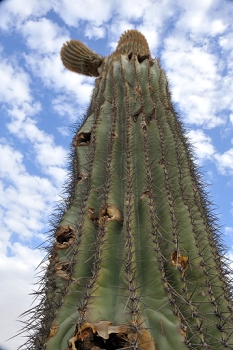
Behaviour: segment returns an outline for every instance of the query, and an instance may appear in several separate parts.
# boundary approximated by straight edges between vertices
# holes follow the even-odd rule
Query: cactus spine
[[[152,59],[146,39],[138,31],[130,30],[123,34],[114,53],[105,58],[95,54],[81,43],[73,40],[63,46],[61,53],[62,61],[67,68],[86,75],[97,76],[90,106],[85,120],[74,136],[72,157],[72,181],[69,187],[70,195],[69,201],[59,218],[49,252],[49,264],[41,287],[42,300],[26,329],[30,330],[30,322],[34,324],[34,330],[23,348],[41,350],[117,349],[168,350],[195,349],[233,349],[232,296],[229,285],[228,268],[222,252],[218,228],[209,207],[209,203],[202,185],[202,181],[192,160],[193,156],[182,126],[172,106],[166,75],[160,66],[158,59]]]

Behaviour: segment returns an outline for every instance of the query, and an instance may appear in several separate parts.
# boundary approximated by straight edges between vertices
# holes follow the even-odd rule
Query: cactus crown
[[[141,33],[136,30],[129,30],[124,33],[121,36],[115,51],[113,54],[123,54],[127,55],[131,52],[133,53],[137,53],[144,56],[148,55],[148,59],[150,56],[150,51],[146,38]]]
[[[89,76],[99,76],[98,68],[103,64],[104,58],[95,53],[82,43],[82,42],[75,40],[71,40],[65,43],[62,48],[60,53],[62,62],[66,68],[77,73]],[[121,54],[125,54],[130,56],[131,58],[133,53],[136,53],[138,57],[138,61],[141,62],[145,59],[150,59],[151,57],[149,47],[146,39],[141,33],[136,30],[127,30],[121,37],[115,50],[112,54],[113,58],[117,58]]]

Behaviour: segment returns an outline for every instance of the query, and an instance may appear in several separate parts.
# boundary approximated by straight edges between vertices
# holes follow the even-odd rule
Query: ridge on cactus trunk
[[[211,210],[201,177],[196,168],[190,146],[181,123],[172,105],[166,76],[157,59],[152,59],[146,39],[135,29],[123,34],[114,53],[104,58],[96,54],[79,41],[72,40],[63,45],[61,59],[67,68],[78,73],[97,77],[89,109],[85,119],[73,138],[71,159],[72,169],[72,180],[68,188],[69,197],[55,227],[48,255],[49,263],[39,291],[42,302],[27,314],[34,313],[25,328],[30,334],[22,349],[38,350],[123,349],[159,350],[206,349],[233,349],[233,310],[230,273],[222,246],[219,230]]]

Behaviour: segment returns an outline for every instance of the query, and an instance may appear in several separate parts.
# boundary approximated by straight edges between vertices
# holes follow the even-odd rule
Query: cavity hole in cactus
[[[57,229],[55,237],[56,238],[56,242],[55,249],[65,249],[69,247],[74,242],[75,238],[75,232],[74,228],[70,225],[64,225],[66,226],[61,226]]]
[[[87,174],[82,172],[80,172],[77,179],[79,181],[77,182],[81,182],[86,179],[87,179]]]
[[[132,51],[128,54],[128,58],[130,61],[133,55],[133,52]]]
[[[111,204],[107,204],[107,206],[102,207],[99,214],[100,220],[102,220],[104,219],[108,221],[111,220],[116,220],[120,222],[122,221],[122,216],[121,212],[116,206]]]
[[[85,323],[80,327],[82,328],[76,327],[75,336],[69,340],[69,344],[66,350],[98,350],[103,349],[107,350],[128,349],[155,350],[155,345],[150,333],[148,330],[140,327],[136,327],[136,328],[122,324],[115,326],[109,321],[99,321],[95,323]]]
[[[149,59],[149,54],[145,54],[145,55],[138,54],[137,56],[139,64],[140,62],[141,64],[144,60]]]
[[[104,349],[108,350],[121,349],[126,347],[127,345],[126,341],[118,336],[117,334],[110,334],[109,339],[106,340],[97,335],[93,334],[92,330],[90,328],[86,329],[82,332],[82,338],[84,339],[80,339],[74,342],[74,347],[73,344],[69,346],[67,350],[69,349],[76,350],[82,349],[83,350],[99,350]]]
[[[136,122],[140,114],[142,113],[143,109],[144,108],[140,107],[139,108],[136,113],[135,112],[132,116],[134,122]],[[139,93],[137,92],[139,91],[135,92],[135,94]]]
[[[63,271],[69,272],[70,270],[70,266],[71,268],[70,263],[71,262],[65,262],[67,263],[63,263],[61,269]]]
[[[141,113],[137,113],[132,116],[134,122],[136,122],[140,114]]]
[[[79,135],[78,133],[74,139],[74,145],[75,147],[80,146],[82,146],[89,145],[89,144],[91,140],[91,132],[80,132]]]
[[[116,132],[112,132],[111,134],[111,138],[118,138],[118,134]]]
[[[66,225],[68,226],[59,227],[57,231],[56,238],[57,242],[60,244],[66,243],[70,241],[73,237],[74,239],[74,230],[70,225]]]

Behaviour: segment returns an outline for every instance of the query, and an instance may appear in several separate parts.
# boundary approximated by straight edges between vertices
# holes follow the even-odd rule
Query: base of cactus
[[[121,324],[117,326],[113,326],[112,322],[106,321],[100,321],[95,323],[85,323],[80,327],[76,327],[75,335],[69,341],[69,345],[65,350],[97,350],[104,349],[108,350],[121,349],[135,349],[135,348],[143,350],[156,350],[153,340],[148,330],[141,328],[136,328],[129,326],[125,324]]]

